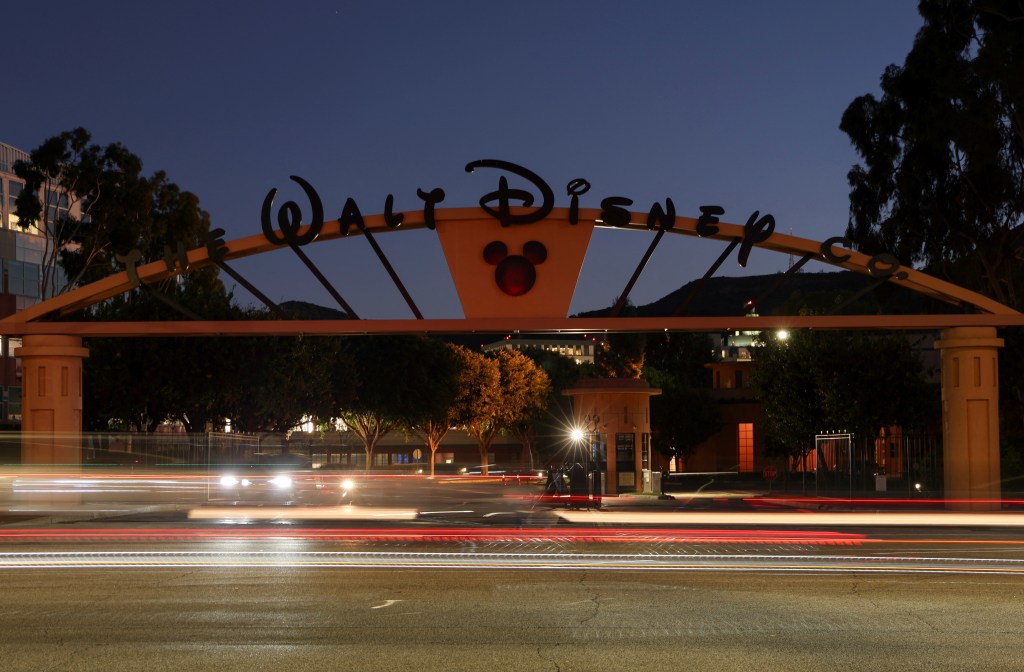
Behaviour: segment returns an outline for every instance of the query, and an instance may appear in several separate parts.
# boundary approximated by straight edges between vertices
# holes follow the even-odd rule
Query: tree
[[[537,348],[530,348],[520,351],[532,360],[548,377],[550,384],[546,411],[538,414],[528,422],[513,428],[512,433],[523,442],[533,465],[533,454],[542,454],[541,462],[553,463],[555,457],[564,449],[567,423],[572,416],[572,400],[561,392],[572,387],[580,380],[593,378],[597,375],[595,365],[590,362],[577,363],[573,357],[561,354],[555,351]]]
[[[92,338],[87,341],[91,356],[84,361],[85,373],[83,426],[100,431],[121,423],[143,431],[152,431],[165,419],[180,419],[188,431],[202,431],[208,421],[225,417],[224,396],[218,392],[223,383],[222,366],[229,343],[219,339],[149,338],[133,340],[129,349],[121,338]],[[182,315],[168,301],[206,319],[233,319],[237,312],[213,269],[204,270],[162,281],[154,286],[140,287],[95,305],[86,311],[84,319],[107,321],[153,321],[182,319]]]
[[[645,351],[647,340],[647,335],[643,333],[618,333],[614,332],[609,334],[600,342],[595,350],[595,366],[598,376],[608,378],[639,379],[642,375],[645,359]],[[637,311],[631,301],[627,300],[622,310],[622,317],[636,317]]]
[[[645,360],[646,335],[641,333],[613,333],[608,335],[606,340],[600,344],[595,353],[595,365],[598,373],[601,377],[636,379],[641,377]]]
[[[850,221],[846,236],[865,253],[890,252],[905,263],[922,264],[931,272],[975,288],[999,301],[1018,308],[1024,298],[1020,293],[1024,211],[1024,7],[1016,0],[921,0],[918,8],[925,21],[903,66],[890,65],[881,78],[882,98],[866,94],[853,101],[843,115],[840,127],[847,134],[865,163],[850,170]]]
[[[169,182],[165,173],[159,171],[149,178],[142,176],[142,161],[121,144],[114,143],[104,147],[91,143],[91,136],[85,129],[78,128],[48,139],[30,153],[30,160],[15,162],[14,171],[26,184],[16,202],[19,225],[24,228],[36,227],[45,240],[42,268],[41,290],[44,297],[93,281],[124,267],[115,257],[140,247],[144,258],[151,260],[162,258],[166,245],[175,253],[180,243],[191,249],[204,242],[210,226],[208,214],[201,210],[196,196]]]
[[[348,362],[339,351],[337,340],[325,337],[283,337],[261,336],[228,339],[228,347],[218,367],[220,375],[214,386],[226,405],[225,416],[230,418],[234,427],[241,431],[284,433],[297,426],[306,418],[328,418],[333,416],[343,385],[334,385],[333,378]],[[264,319],[270,319],[270,315],[262,310],[257,312]]]
[[[492,381],[481,381],[482,358],[459,345],[437,343],[432,354],[435,359],[435,369],[445,371],[447,379],[431,393],[435,401],[411,427],[422,436],[430,454],[430,476],[435,475],[435,460],[436,452],[444,438],[452,428],[464,425],[471,419],[474,399],[486,390],[492,390],[497,384],[497,371],[495,367]]]
[[[860,436],[875,436],[881,428],[897,425],[907,429],[922,429],[932,420],[932,409],[938,408],[938,389],[924,380],[920,363],[904,335],[830,331],[797,331],[784,340],[772,335],[756,350],[753,383],[762,401],[766,417],[766,446],[770,454],[804,455],[813,448],[815,435],[825,429],[846,429]],[[862,366],[865,361],[873,362],[871,367]]]
[[[920,264],[927,271],[979,292],[1019,310],[1024,308],[1024,83],[1024,8],[1018,0],[921,0],[918,8],[925,22],[902,66],[890,65],[881,78],[882,98],[866,95],[855,99],[844,113],[840,127],[848,135],[865,163],[850,170],[850,219],[847,236],[857,248],[869,254],[891,252],[904,263]],[[1024,362],[1018,357],[1003,357],[1000,378],[1001,421],[1004,452],[1011,443],[1024,444]],[[1008,329],[1004,333],[1007,353],[1024,348],[1024,330]]]
[[[454,359],[443,355],[439,356],[439,344],[423,336],[375,336],[344,338],[342,350],[351,366],[335,374],[334,385],[352,388],[351,399],[337,408],[337,416],[364,441],[368,469],[372,468],[375,447],[382,437],[395,429],[416,427],[429,417],[438,417],[452,398],[456,368]]]
[[[101,431],[113,425],[126,425],[141,431],[153,431],[163,420],[179,420],[189,432],[204,431],[207,425],[218,426],[227,418],[241,432],[285,432],[307,416],[330,418],[336,405],[330,376],[339,366],[336,339],[309,337],[239,337],[219,339],[209,338],[186,339],[170,338],[137,339],[126,349],[124,339],[90,339],[87,344],[92,354],[85,362],[84,426]],[[269,312],[230,306],[230,296],[218,296],[191,288],[195,274],[181,283],[173,282],[162,290],[206,319],[269,319]],[[176,312],[144,291],[136,290],[98,305],[91,315],[94,319],[145,321],[179,318]]]
[[[767,455],[787,455],[804,456],[814,448],[814,436],[822,430],[824,411],[818,388],[818,376],[810,365],[821,355],[810,332],[796,332],[784,341],[770,335],[754,353],[755,361],[752,377],[752,385],[756,389],[765,413],[765,445]]]
[[[528,357],[517,350],[501,349],[484,356],[495,364],[499,375],[497,386],[491,390],[493,394],[486,394],[477,399],[472,412],[472,419],[466,424],[470,432],[476,439],[480,453],[481,467],[484,474],[488,472],[489,450],[495,436],[502,431],[513,431],[517,424],[527,422],[546,408],[550,385],[547,375]]]
[[[643,378],[651,385],[662,390],[661,394],[651,398],[651,428],[656,447],[662,454],[679,459],[684,465],[697,447],[721,429],[722,422],[718,407],[704,383],[708,373],[703,365],[711,360],[711,344],[705,334],[666,334],[663,339],[649,338],[647,344]]]

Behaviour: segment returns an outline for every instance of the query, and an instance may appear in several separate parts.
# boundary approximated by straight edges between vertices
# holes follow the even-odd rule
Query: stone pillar
[[[999,509],[1001,496],[1000,473],[998,368],[998,350],[1003,344],[994,327],[956,327],[943,330],[935,346],[941,352],[941,376],[944,458],[944,482],[945,498],[953,500],[976,500],[980,501],[946,504],[951,508],[978,510]]]
[[[88,356],[88,349],[83,347],[80,336],[28,335],[23,338],[23,346],[15,351],[14,355],[21,358],[23,387],[22,404],[22,463],[36,465],[80,465],[82,460],[81,436],[82,432],[82,371],[84,358]]]

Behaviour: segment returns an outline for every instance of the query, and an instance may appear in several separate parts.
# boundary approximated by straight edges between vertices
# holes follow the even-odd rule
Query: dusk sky
[[[565,183],[582,176],[593,186],[580,205],[595,208],[606,195],[632,197],[637,212],[671,196],[681,216],[697,216],[699,204],[723,205],[723,221],[742,224],[755,209],[775,216],[779,232],[820,240],[844,233],[848,217],[847,171],[859,160],[838,124],[845,107],[860,94],[875,93],[886,65],[902,63],[922,22],[911,0],[816,0],[705,2],[452,2],[204,2],[18,2],[4,8],[6,63],[0,140],[28,152],[49,137],[82,125],[97,143],[121,142],[143,159],[146,174],[163,169],[172,181],[199,196],[202,206],[231,239],[258,234],[261,202],[270,188],[279,187],[283,199],[305,200],[287,176],[301,175],[320,192],[328,219],[335,219],[350,196],[365,214],[381,214],[386,194],[395,194],[396,209],[419,210],[416,190],[442,187],[448,196],[440,207],[471,207],[497,183],[496,171],[464,172],[468,161],[499,158],[531,168],[555,188],[557,207],[568,207]],[[408,309],[363,238],[309,245],[307,251],[361,317],[410,317]],[[387,233],[377,238],[426,318],[458,317],[461,313],[433,231]],[[622,290],[651,240],[644,232],[596,230],[570,311],[608,307]],[[635,304],[649,303],[703,274],[724,244],[673,235],[663,242],[631,296]],[[289,251],[283,249],[232,264],[274,301],[296,299],[333,307],[333,300]],[[790,264],[786,256],[755,249],[745,270],[731,256],[718,275],[781,272]],[[235,289],[241,304],[255,301],[240,288]],[[806,272],[832,269],[812,262]]]

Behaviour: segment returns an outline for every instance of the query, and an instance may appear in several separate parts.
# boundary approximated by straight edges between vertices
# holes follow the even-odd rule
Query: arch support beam
[[[14,354],[22,359],[23,382],[21,455],[23,464],[44,465],[79,465],[82,461],[81,437],[82,433],[82,377],[83,361],[88,355],[88,349],[82,346],[81,337],[64,335],[26,335],[21,346]]]
[[[998,349],[1003,346],[1003,340],[997,337],[995,327],[955,327],[942,330],[940,339],[934,344],[941,354],[941,381],[943,425],[944,487],[946,500],[957,500],[946,505],[952,508],[963,508],[975,510],[998,509],[1001,496],[999,446]]]

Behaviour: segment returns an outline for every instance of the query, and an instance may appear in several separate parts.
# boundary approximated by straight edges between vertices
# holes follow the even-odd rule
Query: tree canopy
[[[707,381],[707,372],[704,365],[711,360],[711,340],[704,334],[677,333],[660,337],[648,337],[645,349],[646,354],[643,376],[648,383],[662,391],[660,395],[651,397],[651,427],[655,448],[668,457],[677,457],[684,464],[700,444],[712,437],[723,425],[717,402],[712,398]]]
[[[457,394],[458,363],[443,343],[421,336],[375,336],[343,338],[342,352],[346,355],[345,366],[333,372],[333,384],[342,391],[350,390],[349,394],[335,394],[338,398],[348,396],[336,409],[336,416],[364,440],[368,469],[372,467],[375,447],[381,437],[399,428],[415,428],[430,418],[441,418]]]
[[[925,22],[902,66],[890,65],[881,77],[882,96],[864,95],[850,103],[839,126],[847,134],[864,162],[849,171],[850,217],[846,238],[865,253],[891,252],[901,260],[1018,309],[1024,308],[1024,7],[1018,0],[921,0],[918,8]],[[1001,363],[1000,392],[1003,447],[1009,440],[1024,446],[1024,359],[1004,356]],[[1006,354],[1024,348],[1024,329],[1006,329]]]
[[[1024,302],[1020,286],[1024,224],[1024,8],[1018,0],[921,0],[918,8],[925,22],[902,66],[890,65],[881,77],[881,99],[869,94],[857,98],[847,107],[839,127],[848,135],[864,162],[849,171],[850,215],[847,238],[864,253],[891,252],[903,262],[924,266],[928,271],[977,290],[1018,309]]]
[[[896,425],[909,429],[924,429],[939,407],[937,386],[926,382],[922,375],[921,365],[905,336],[898,334],[879,334],[857,331],[796,331],[784,339],[770,334],[756,352],[757,367],[753,370],[753,385],[758,390],[766,416],[765,437],[768,454],[802,454],[814,448],[814,436],[823,431],[843,429],[864,436],[874,436],[881,428]],[[870,360],[872,366],[862,366]]]
[[[525,429],[522,424],[533,422],[547,407],[550,389],[550,382],[546,374],[531,358],[516,350],[500,349],[484,356],[496,366],[498,377],[497,386],[487,394],[480,395],[472,411],[472,418],[467,424],[469,431],[477,440],[483,473],[487,473],[489,450],[495,436],[500,432],[517,433],[521,438]],[[491,374],[481,372],[480,381],[489,380]],[[489,367],[485,364],[480,366],[485,372]]]
[[[442,441],[451,429],[464,426],[472,420],[475,406],[479,400],[494,394],[499,381],[497,368],[479,354],[457,345],[439,343],[437,348],[433,353],[443,370],[452,372],[448,383],[432,391],[435,403],[424,409],[420,417],[413,422],[412,428],[422,436],[430,453],[430,475],[435,473],[435,454]]]
[[[162,258],[166,246],[175,252],[180,242],[187,250],[204,242],[210,226],[209,215],[199,208],[199,198],[169,181],[165,172],[159,171],[146,178],[142,173],[142,160],[118,142],[103,147],[92,143],[90,133],[81,127],[48,139],[30,153],[30,160],[15,162],[14,171],[26,184],[16,202],[19,225],[24,228],[35,227],[45,238],[41,289],[44,297],[96,280],[124,267],[116,258],[138,248],[147,260]]]

